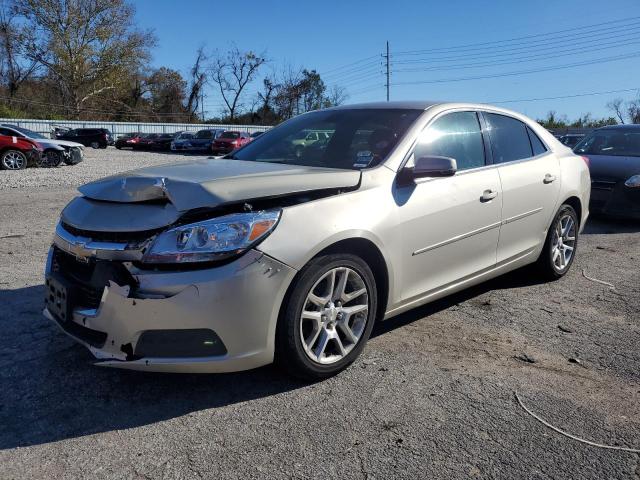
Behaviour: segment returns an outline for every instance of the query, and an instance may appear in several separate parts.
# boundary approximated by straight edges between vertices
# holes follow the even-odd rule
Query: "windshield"
[[[11,126],[11,128],[15,130],[20,132],[26,136],[30,138],[39,139],[46,139],[48,138],[38,133],[25,128],[20,127],[16,126]]]
[[[241,137],[239,132],[235,132],[227,131],[221,134],[219,138],[234,139]]]
[[[583,140],[575,147],[574,152],[578,154],[607,155],[614,156],[640,156],[640,129],[603,129],[594,131]]]
[[[410,126],[423,112],[422,110],[404,109],[340,109],[313,112],[296,117],[269,131],[252,141],[245,147],[229,156],[238,160],[258,161],[330,168],[351,169],[358,169],[376,166],[383,162]],[[311,142],[303,142],[295,141],[307,136],[310,132],[323,132]]]
[[[195,136],[191,133],[182,133],[176,138],[180,140],[186,139],[190,139],[194,137]]]

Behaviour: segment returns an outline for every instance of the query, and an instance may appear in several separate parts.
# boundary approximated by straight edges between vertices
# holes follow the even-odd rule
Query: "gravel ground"
[[[39,316],[43,297],[42,274],[46,252],[59,211],[75,194],[74,187],[85,181],[126,169],[185,159],[181,156],[110,150],[87,152],[87,160],[77,167],[0,174],[0,426],[0,478],[389,478],[421,478],[640,479],[640,455],[596,448],[566,438],[540,424],[520,407],[513,396],[516,390],[528,408],[556,426],[591,441],[640,449],[640,225],[591,220],[582,238],[577,261],[567,276],[554,283],[539,283],[527,270],[515,272],[378,325],[362,357],[348,370],[327,381],[309,385],[295,382],[270,367],[244,373],[221,375],[161,375],[102,369],[92,366],[91,355]],[[615,290],[586,279],[585,274],[615,284]]]

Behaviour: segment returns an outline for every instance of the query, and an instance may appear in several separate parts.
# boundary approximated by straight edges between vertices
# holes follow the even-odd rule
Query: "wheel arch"
[[[583,214],[582,203],[578,196],[572,195],[565,199],[564,201],[560,202],[560,206],[565,204],[571,206],[576,212],[578,220],[579,225],[581,225],[583,220],[582,215]]]
[[[391,279],[387,261],[378,246],[372,240],[362,237],[351,237],[341,239],[323,247],[306,261],[305,265],[314,259],[324,255],[340,253],[351,254],[358,256],[364,260],[369,266],[373,272],[376,283],[376,287],[378,302],[376,315],[376,319],[380,319],[384,317],[391,293]],[[300,271],[298,271],[289,284],[280,306],[279,320],[282,315],[292,292],[300,276]],[[278,320],[278,324],[282,323]]]

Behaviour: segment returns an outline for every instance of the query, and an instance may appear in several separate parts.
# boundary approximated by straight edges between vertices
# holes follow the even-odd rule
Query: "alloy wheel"
[[[569,265],[572,259],[575,250],[576,236],[576,223],[571,215],[567,214],[560,217],[555,224],[552,242],[552,261],[556,269],[560,272],[564,271]]]
[[[339,361],[348,355],[358,343],[362,337],[366,326],[369,309],[369,296],[366,285],[361,275],[353,269],[346,267],[336,267],[326,272],[311,288],[306,298],[300,317],[300,334],[303,347],[306,354],[313,362],[321,364],[331,364]]]
[[[27,159],[23,153],[16,151],[10,151],[6,152],[2,158],[3,167],[9,170],[18,170],[26,168]]]

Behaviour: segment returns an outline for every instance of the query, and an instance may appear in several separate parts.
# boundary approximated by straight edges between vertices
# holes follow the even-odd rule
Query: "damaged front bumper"
[[[250,250],[240,257],[223,265],[194,270],[142,270],[127,262],[122,262],[136,282],[135,288],[119,285],[111,280],[103,291],[96,309],[74,304],[74,289],[82,287],[65,285],[66,280],[53,268],[54,245],[47,266],[47,297],[44,315],[57,324],[69,335],[88,348],[99,361],[98,365],[141,370],[171,372],[225,372],[247,370],[273,362],[275,330],[280,307],[286,290],[297,271],[256,250]]]

